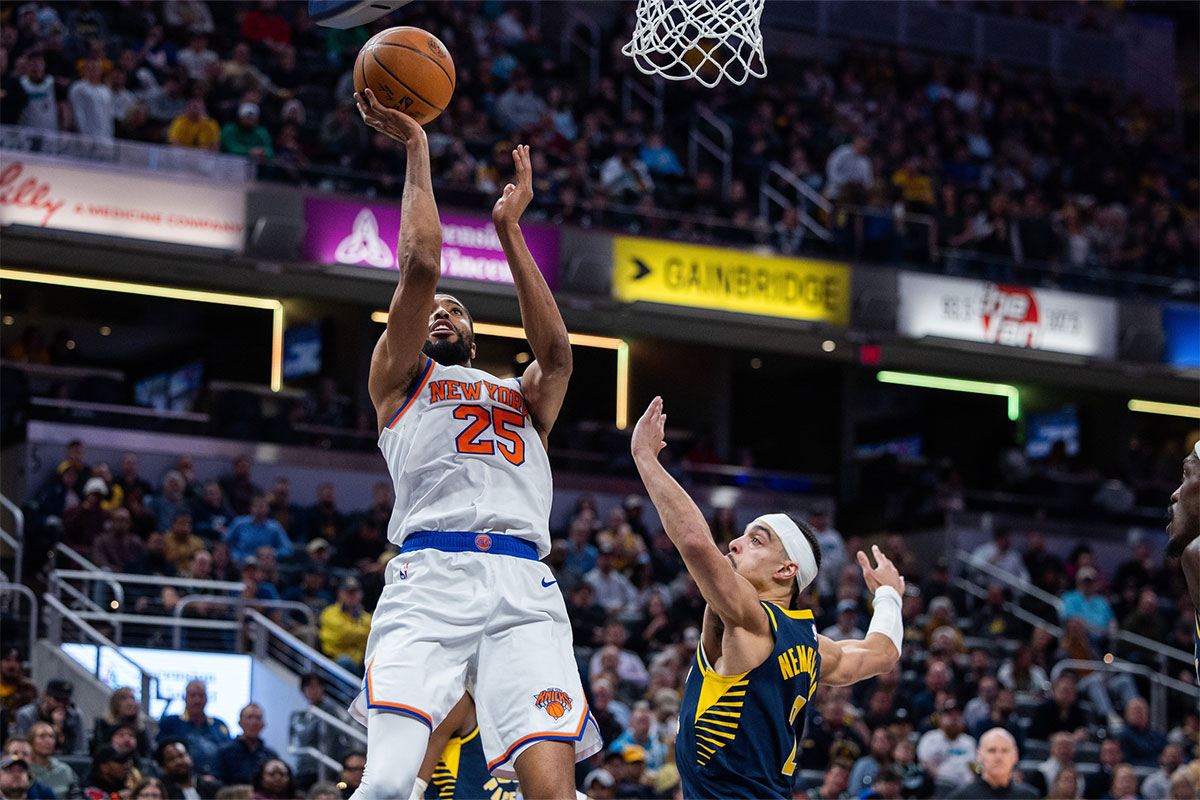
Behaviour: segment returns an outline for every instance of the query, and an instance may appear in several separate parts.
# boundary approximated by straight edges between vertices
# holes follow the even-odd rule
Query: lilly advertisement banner
[[[396,251],[402,210],[398,206],[309,197],[305,201],[305,222],[304,257],[313,262],[398,270],[398,255]],[[441,265],[444,277],[512,285],[513,279],[492,221],[485,217],[471,217],[442,212],[440,216],[443,238]],[[560,249],[559,232],[551,226],[524,224],[521,229],[534,259],[551,289],[556,286]]]

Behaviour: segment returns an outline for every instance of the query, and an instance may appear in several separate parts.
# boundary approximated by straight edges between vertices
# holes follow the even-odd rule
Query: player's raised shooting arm
[[[867,556],[860,550],[857,555],[867,586],[874,594],[874,613],[865,639],[835,641],[818,634],[819,651],[821,658],[820,683],[833,686],[846,686],[889,671],[899,659],[903,635],[901,608],[905,582],[889,559],[876,546],[872,548],[877,566],[872,567]]]
[[[708,605],[727,626],[755,630],[766,629],[770,623],[759,602],[757,592],[747,580],[736,574],[730,562],[715,545],[710,529],[698,507],[658,460],[658,453],[664,446],[665,416],[661,398],[656,397],[636,425],[631,442],[631,449],[635,464],[667,534],[679,552]]]
[[[428,320],[440,271],[442,233],[432,186],[428,142],[422,127],[408,115],[381,105],[367,88],[361,95],[355,94],[359,112],[368,125],[405,145],[407,160],[398,248],[399,282],[389,305],[386,334],[384,338],[386,375],[379,377],[380,384],[371,388],[372,399],[376,400],[378,391],[389,392],[397,385],[406,386],[425,363],[422,348],[428,336]]]
[[[535,426],[544,442],[557,417],[566,393],[573,366],[572,353],[567,330],[552,294],[527,245],[519,225],[519,219],[533,197],[532,171],[528,146],[520,145],[513,152],[517,183],[507,185],[494,207],[492,215],[498,236],[514,279],[520,307],[522,322],[534,359],[521,377],[521,388]]]

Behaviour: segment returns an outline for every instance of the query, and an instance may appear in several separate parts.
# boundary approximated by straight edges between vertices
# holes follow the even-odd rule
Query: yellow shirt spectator
[[[176,145],[206,149],[217,149],[220,139],[220,131],[216,121],[207,116],[202,99],[194,98],[188,102],[185,112],[173,120],[168,131],[168,143]]]
[[[320,614],[320,630],[321,648],[328,657],[335,660],[347,659],[357,667],[362,667],[372,616],[362,608],[362,587],[356,578],[347,578],[339,589],[337,602],[325,608]]]
[[[892,185],[900,188],[904,199],[906,203],[930,206],[934,205],[934,195],[932,178],[918,169],[908,168],[903,168],[896,171],[892,177]]]

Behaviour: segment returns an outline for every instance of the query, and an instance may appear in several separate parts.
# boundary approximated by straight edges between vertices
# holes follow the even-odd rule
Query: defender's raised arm
[[[521,378],[521,389],[537,430],[544,443],[556,419],[565,396],[573,365],[571,348],[566,327],[549,288],[530,252],[519,225],[520,217],[533,198],[532,171],[528,145],[519,145],[513,152],[517,183],[506,185],[492,212],[492,218],[516,285],[523,327],[535,358]]]

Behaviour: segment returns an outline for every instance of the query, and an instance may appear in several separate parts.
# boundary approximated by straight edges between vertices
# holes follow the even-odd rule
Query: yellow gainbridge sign
[[[819,320],[843,325],[848,324],[851,295],[850,268],[842,264],[818,260],[761,256],[739,250],[689,245],[672,242],[628,237],[615,237],[613,290],[615,299],[627,302],[644,301],[805,320]]]

